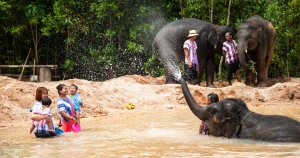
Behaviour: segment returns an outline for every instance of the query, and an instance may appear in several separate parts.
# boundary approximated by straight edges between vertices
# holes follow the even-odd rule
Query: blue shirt
[[[69,99],[63,98],[59,98],[57,101],[57,108],[58,114],[61,120],[67,121],[67,120],[63,118],[60,114],[61,111],[65,111],[68,115],[72,116],[72,104]]]
[[[67,97],[71,100],[74,105],[74,107],[75,111],[79,111],[80,109],[80,107],[82,102],[81,98],[78,93],[75,93],[75,94],[71,96],[72,95],[67,95]]]

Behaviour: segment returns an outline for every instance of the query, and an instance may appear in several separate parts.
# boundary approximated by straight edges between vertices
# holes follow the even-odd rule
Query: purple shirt
[[[194,66],[195,65],[196,65],[196,69],[197,71],[199,70],[198,65],[198,59],[196,49],[197,51],[197,45],[195,41],[192,42],[192,41],[188,39],[188,40],[185,41],[183,47],[184,48],[188,49],[190,60]],[[188,64],[188,60],[186,58],[185,60],[185,64]]]
[[[225,52],[225,62],[228,64],[234,63],[238,61],[238,57],[236,52],[237,50],[237,44],[233,39],[231,42],[225,41],[223,44],[222,50]]]

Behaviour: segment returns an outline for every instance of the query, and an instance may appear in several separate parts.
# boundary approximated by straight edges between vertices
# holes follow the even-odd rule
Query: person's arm
[[[58,107],[59,114],[65,119],[70,120],[74,120],[75,122],[76,119],[77,118],[73,117],[66,113],[65,109],[64,104],[59,104]]]
[[[33,114],[31,118],[33,121],[39,121],[45,119],[45,117],[43,115],[39,114]]]
[[[226,58],[227,48],[224,43],[225,43],[224,41],[222,48],[222,53],[225,61]]]
[[[188,64],[190,68],[192,67],[192,63],[190,59],[189,53],[187,48],[184,48],[185,59],[188,61]]]
[[[225,59],[226,53],[223,49],[222,51],[223,56]]]
[[[74,120],[76,123],[76,118],[69,115],[64,111],[60,111],[61,116],[65,119],[70,120]]]
[[[80,106],[83,106],[83,102],[81,97],[78,95],[78,101],[80,102]]]

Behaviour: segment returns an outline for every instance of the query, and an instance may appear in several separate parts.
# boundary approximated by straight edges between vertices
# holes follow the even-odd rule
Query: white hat
[[[188,37],[196,36],[200,35],[196,33],[196,30],[190,30],[189,33]]]

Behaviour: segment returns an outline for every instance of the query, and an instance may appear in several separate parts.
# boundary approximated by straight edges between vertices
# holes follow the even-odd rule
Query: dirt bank
[[[29,120],[30,114],[28,111],[35,101],[34,98],[36,88],[40,86],[44,86],[49,89],[49,97],[53,100],[52,109],[56,116],[56,100],[58,96],[55,88],[59,83],[63,83],[69,85],[73,82],[79,86],[79,93],[84,101],[83,113],[82,117],[91,117],[116,114],[128,112],[134,112],[145,111],[153,109],[157,109],[176,108],[176,109],[187,108],[184,98],[182,94],[180,85],[176,84],[164,85],[164,77],[158,78],[154,78],[147,76],[131,75],[109,80],[102,82],[98,82],[76,79],[61,81],[41,83],[27,82],[19,81],[11,78],[0,76],[0,126],[4,127],[17,120]],[[232,97],[242,98],[246,102],[248,106],[283,106],[287,105],[292,106],[300,106],[300,78],[291,78],[287,79],[282,79],[275,81],[283,83],[277,83],[270,87],[261,88],[249,87],[242,83],[234,82],[233,86],[224,87],[223,82],[216,82],[217,88],[210,88],[191,85],[189,86],[193,95],[199,104],[205,104],[207,94],[211,92],[217,93],[221,99]],[[129,102],[137,106],[134,110],[125,110],[124,105]]]

